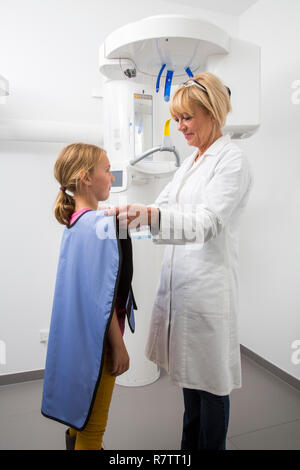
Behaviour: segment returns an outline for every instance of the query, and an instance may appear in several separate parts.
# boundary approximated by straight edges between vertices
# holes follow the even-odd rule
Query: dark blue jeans
[[[223,396],[219,396],[203,391],[183,388],[185,411],[184,411],[182,439],[181,446],[181,450],[226,450],[226,438],[229,420],[229,410],[230,406],[229,395]]]

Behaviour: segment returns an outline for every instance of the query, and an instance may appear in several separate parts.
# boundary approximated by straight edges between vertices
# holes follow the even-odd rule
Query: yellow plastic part
[[[170,136],[170,124],[171,118],[169,119],[165,122],[164,127],[163,135],[166,136]]]

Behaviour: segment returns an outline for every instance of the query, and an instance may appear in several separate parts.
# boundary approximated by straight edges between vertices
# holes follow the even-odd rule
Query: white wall
[[[6,343],[6,365],[0,365],[0,372],[9,373],[42,368],[46,349],[39,341],[39,330],[48,327],[51,310],[52,299],[56,273],[58,252],[61,234],[61,227],[53,217],[53,205],[57,192],[57,185],[52,176],[55,159],[60,147],[55,144],[1,143],[0,161],[2,178],[0,193],[2,204],[2,216],[0,240],[0,339]]]
[[[300,365],[293,364],[291,360],[292,353],[291,344],[300,337],[300,188],[300,135],[299,131],[300,117],[300,83],[295,83],[300,77],[299,51],[300,41],[299,19],[300,15],[300,0],[261,0],[240,17],[240,38],[254,42],[262,47],[262,123],[260,131],[253,137],[241,144],[249,156],[255,176],[255,183],[245,220],[242,227],[241,242],[241,343],[285,371],[300,379]],[[298,91],[292,88],[293,84],[298,87]]]
[[[0,10],[1,15],[0,42],[0,72],[9,80],[11,94],[6,104],[0,104],[0,120],[19,119],[82,123],[103,123],[102,103],[91,98],[92,89],[102,84],[98,69],[98,48],[108,34],[118,27],[146,16],[171,13],[188,14],[212,21],[234,35],[239,31],[236,17],[155,0],[148,2],[115,0],[111,2],[96,0],[2,0]],[[6,364],[0,364],[0,373],[4,374],[44,368],[46,347],[39,342],[39,330],[49,326],[61,234],[63,229],[54,218],[52,212],[58,186],[53,177],[53,166],[63,144],[0,142],[0,161],[2,178],[0,188],[0,200],[4,202],[2,206],[2,221],[0,235],[0,340],[6,343]],[[190,151],[184,143],[178,145],[184,156]]]
[[[102,84],[98,71],[98,48],[108,34],[125,24],[136,21],[144,17],[161,14],[186,14],[210,20],[232,33],[237,34],[238,24],[236,17],[157,0],[142,3],[138,0],[114,0],[110,2],[102,0],[18,0],[1,0],[1,28],[0,33],[1,73],[10,80],[11,94],[9,103],[4,112],[5,118],[36,119],[55,121],[88,122],[98,122],[101,111],[98,101],[91,98],[92,89]]]

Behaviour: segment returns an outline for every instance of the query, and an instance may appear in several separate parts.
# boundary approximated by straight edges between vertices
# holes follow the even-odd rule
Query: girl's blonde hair
[[[170,111],[173,118],[184,113],[186,113],[193,117],[197,106],[201,106],[206,112],[214,117],[219,128],[222,129],[225,125],[227,114],[232,110],[230,100],[230,94],[229,90],[221,81],[218,77],[211,73],[207,72],[204,72],[194,77],[188,83],[193,83],[192,80],[196,80],[200,85],[204,86],[207,91],[207,93],[195,84],[194,86],[187,86],[181,85],[175,92],[171,98],[170,105]]]
[[[94,145],[79,143],[74,143],[63,148],[58,157],[54,167],[54,175],[61,187],[61,188],[55,202],[54,214],[59,223],[68,226],[72,215],[75,210],[75,200],[73,196],[65,192],[67,190],[74,194],[79,190],[80,177],[85,176],[88,172],[92,172],[95,166],[101,159],[105,153],[103,149]]]

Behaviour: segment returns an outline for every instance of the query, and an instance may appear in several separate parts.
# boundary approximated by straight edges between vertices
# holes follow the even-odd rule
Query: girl
[[[106,426],[111,399],[116,376],[123,374],[129,367],[129,358],[123,339],[126,314],[131,331],[134,332],[134,316],[133,309],[136,308],[131,286],[132,274],[132,250],[130,238],[118,239],[119,229],[114,217],[104,217],[104,211],[98,211],[98,201],[103,201],[107,199],[114,178],[110,171],[110,163],[104,151],[96,146],[79,143],[69,145],[62,150],[55,164],[54,175],[60,185],[54,211],[57,221],[66,226],[62,238],[57,274],[50,329],[46,363],[42,405],[42,415],[68,425],[66,440],[68,450],[102,449],[102,441]]]

